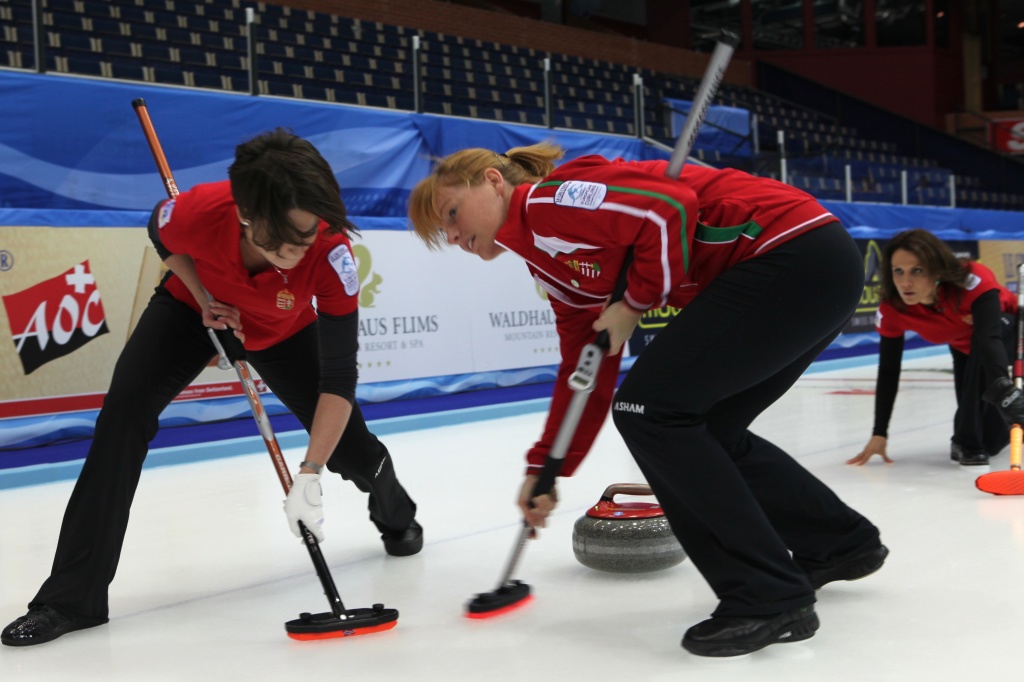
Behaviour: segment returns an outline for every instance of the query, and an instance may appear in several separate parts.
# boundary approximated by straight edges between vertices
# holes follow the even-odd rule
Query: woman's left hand
[[[557,494],[554,488],[547,494],[531,497],[538,480],[538,475],[526,475],[518,497],[517,503],[524,515],[524,521],[532,528],[542,528],[546,526],[546,518],[556,506],[557,500]]]
[[[623,345],[630,337],[636,325],[642,316],[644,312],[635,310],[622,301],[617,301],[607,307],[593,324],[592,328],[595,332],[608,331],[610,343],[609,354],[614,355],[619,352]]]
[[[234,306],[214,300],[210,300],[208,307],[204,311],[204,322],[205,326],[215,329],[223,330],[231,328],[235,337],[244,344],[245,338],[240,317],[240,310]]]

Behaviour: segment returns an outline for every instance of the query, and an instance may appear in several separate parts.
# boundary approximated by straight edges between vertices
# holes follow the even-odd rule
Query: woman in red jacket
[[[422,548],[422,529],[415,519],[416,506],[397,479],[390,452],[368,429],[356,401],[359,283],[348,234],[352,229],[331,167],[310,142],[278,128],[239,145],[227,181],[200,185],[158,205],[148,226],[151,239],[170,272],[156,290],[120,356],[97,422],[94,438],[65,514],[51,573],[29,605],[29,612],[3,629],[0,639],[7,646],[31,646],[108,621],[108,589],[116,570],[134,496],[149,443],[157,433],[159,414],[217,355],[206,328],[232,331],[243,342],[248,362],[309,432],[309,443],[284,506],[290,528],[299,537],[299,520],[322,541],[321,471],[325,468],[346,478],[369,495],[369,517],[380,533],[388,555],[415,555]]]
[[[409,212],[415,230],[430,247],[453,244],[488,261],[506,250],[521,256],[555,310],[562,360],[543,437],[528,451],[529,468],[518,500],[528,523],[539,527],[555,504],[552,495],[532,496],[534,484],[572,394],[566,383],[585,344],[606,329],[612,342],[560,472],[570,476],[593,442],[611,404],[622,346],[645,311],[670,305],[683,309],[640,354],[617,394],[612,411],[615,424],[659,500],[679,541],[720,600],[711,618],[688,629],[681,645],[699,656],[743,655],[774,643],[807,639],[816,632],[815,589],[829,582],[860,578],[880,568],[887,553],[876,528],[778,447],[748,431],[749,424],[784,393],[842,329],[859,301],[863,280],[862,259],[853,240],[833,216],[808,195],[789,186],[736,171],[687,167],[680,180],[665,178],[665,161],[629,162],[588,155],[555,168],[563,150],[547,143],[497,153],[482,149],[463,150],[444,159],[412,192]],[[607,305],[630,249],[633,253],[623,300]]]
[[[925,229],[911,229],[895,236],[886,244],[881,264],[881,299],[875,323],[880,337],[873,434],[860,454],[848,460],[848,464],[863,465],[877,454],[886,462],[892,462],[887,453],[887,431],[898,388],[905,334],[912,330],[931,343],[948,344],[952,355],[957,406],[951,442],[951,458],[963,465],[983,465],[1009,443],[1009,433],[1006,422],[995,406],[983,402],[983,393],[1000,379],[1007,378],[1008,357],[1014,352],[1016,296],[999,284],[991,270],[980,263],[957,258],[947,244]]]

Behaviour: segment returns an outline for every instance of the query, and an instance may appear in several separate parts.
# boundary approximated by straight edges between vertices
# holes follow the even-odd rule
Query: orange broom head
[[[514,611],[527,604],[533,601],[533,595],[528,595],[527,597],[516,602],[490,611],[482,612],[466,612],[466,617],[472,619],[487,619],[499,616]]]
[[[513,580],[490,592],[477,594],[466,606],[466,617],[474,619],[485,619],[508,613],[524,605],[532,599],[529,585],[518,580]]]
[[[1017,424],[1013,424],[1010,430],[1010,470],[988,473],[976,478],[976,487],[981,491],[997,495],[1024,495],[1024,472],[1021,471],[1022,457],[1024,453],[1024,428]]]
[[[1024,472],[1017,469],[994,472],[982,475],[976,481],[976,487],[984,492],[996,495],[1024,495]]]
[[[290,638],[301,641],[308,641],[341,638],[390,630],[397,625],[398,611],[392,608],[386,608],[381,604],[376,604],[370,609],[363,608],[347,610],[340,616],[330,612],[317,614],[301,613],[299,619],[289,621],[285,624],[286,632]]]
[[[344,629],[314,633],[306,633],[288,632],[288,637],[301,641],[309,641],[331,639],[368,634],[389,630],[393,628],[397,625],[397,620],[392,622],[374,626],[351,628],[346,627]]]

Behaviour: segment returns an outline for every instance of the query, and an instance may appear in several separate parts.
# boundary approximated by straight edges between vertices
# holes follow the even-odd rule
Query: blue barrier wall
[[[351,214],[362,230],[406,230],[405,204],[412,185],[428,172],[433,159],[471,145],[500,150],[548,139],[566,147],[568,159],[587,154],[640,159],[665,158],[669,155],[634,138],[552,130],[543,128],[320,103],[13,72],[0,72],[0,100],[4,104],[5,122],[0,131],[0,226],[145,226],[150,206],[162,196],[162,185],[131,104],[134,99],[144,96],[180,188],[223,178],[237,143],[271,127],[284,126],[313,141],[335,169]],[[909,227],[924,227],[949,240],[1024,239],[1024,214],[1002,211],[822,202],[860,239],[880,240]],[[436,377],[426,381],[360,385],[360,401],[380,404],[399,397],[434,397],[487,388],[533,384],[551,379],[554,369],[546,367],[534,372],[489,373],[485,376]],[[4,420],[5,429],[25,428],[19,448],[43,440],[86,436],[94,414],[77,414],[65,428],[50,422]],[[874,353],[875,334],[850,334],[841,336],[825,356]],[[247,404],[239,399],[228,407],[234,417],[247,418]],[[0,468],[24,465],[24,457],[0,457]],[[507,399],[522,399],[523,394],[506,393]],[[167,425],[177,417],[168,413]]]

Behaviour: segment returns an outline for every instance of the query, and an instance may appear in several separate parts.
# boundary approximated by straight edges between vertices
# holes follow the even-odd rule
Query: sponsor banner
[[[488,262],[453,248],[430,252],[411,232],[365,231],[353,246],[360,286],[359,366],[361,383],[400,380],[557,364],[560,358],[553,314],[544,294],[535,284],[524,262],[510,253]]]
[[[11,266],[0,273],[0,394],[0,401],[21,400],[105,392],[118,354],[124,343],[145,249],[149,243],[143,228],[88,228],[0,227],[0,247],[10,255]]]
[[[120,351],[162,275],[162,266],[143,227],[68,228],[0,226],[0,248],[6,256],[0,279],[0,418],[88,409],[102,401]],[[193,400],[226,395],[233,375],[210,367],[178,399]]]
[[[2,298],[16,352],[26,375],[30,374],[43,365],[73,352],[99,336],[109,332],[100,295],[88,261],[84,261],[57,276]]]
[[[1004,119],[995,119],[990,123],[991,139],[992,148],[998,152],[1012,154],[1024,154],[1024,118],[1006,118]]]
[[[1017,268],[1024,260],[1024,241],[1014,240],[986,240],[978,242],[978,260],[991,269],[1000,283],[1007,287],[1011,291],[1017,293],[1018,289],[1018,279]]]
[[[351,258],[338,259],[343,272],[359,281],[359,384],[395,387],[393,391],[424,390],[420,384],[446,377],[494,377],[502,385],[509,385],[515,372],[555,366],[561,361],[554,316],[544,292],[536,285],[522,259],[507,253],[488,263],[455,249],[431,252],[408,230],[366,230],[354,241]],[[107,387],[117,358],[162,271],[143,227],[92,228],[0,227],[0,373],[0,418],[95,408]],[[857,239],[865,259],[865,287],[859,307],[846,333],[849,338],[874,331],[874,313],[878,305],[879,265],[885,239]],[[979,258],[1015,291],[1016,264],[1024,258],[1024,243],[1019,241],[949,242],[959,255]],[[237,395],[233,374],[209,367],[178,399],[186,401]],[[630,341],[627,353],[635,356],[680,311],[668,308],[645,313]]]
[[[659,309],[647,311],[641,318],[628,342],[624,355],[639,355],[662,328],[678,315],[681,309],[670,306],[666,306]]]
[[[547,299],[547,293],[537,285],[524,262],[516,255],[506,253],[490,263],[462,253],[468,259],[466,274],[474,279],[462,280],[467,294],[467,302],[473,312],[470,329],[474,340],[474,372],[559,364],[561,359],[554,314]],[[466,285],[483,281],[483,286]]]
[[[471,356],[471,339],[465,331],[467,311],[457,301],[458,293],[451,270],[457,268],[460,254],[449,251],[429,252],[412,232],[366,230],[352,243],[359,288],[359,382],[371,382],[465,372]]]

